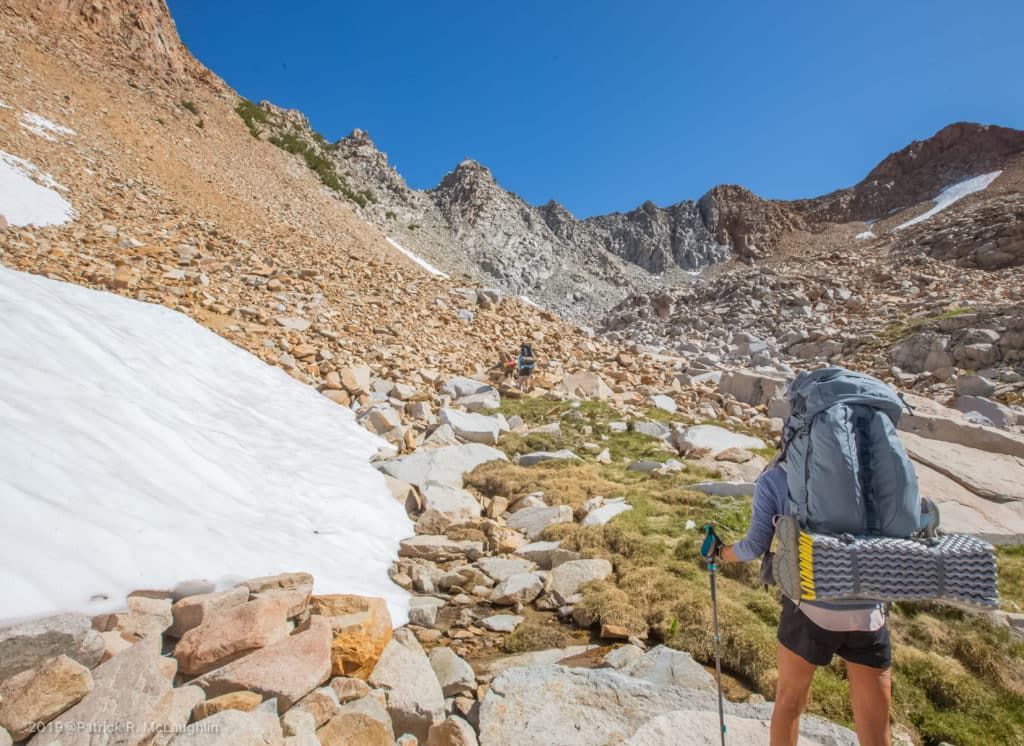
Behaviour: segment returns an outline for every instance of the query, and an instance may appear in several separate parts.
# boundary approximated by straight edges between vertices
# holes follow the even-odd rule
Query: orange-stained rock
[[[364,679],[369,676],[384,649],[392,637],[392,622],[384,599],[354,595],[336,594],[323,596],[314,596],[311,601],[311,613],[328,618],[334,637],[331,648],[332,675],[356,677]]]

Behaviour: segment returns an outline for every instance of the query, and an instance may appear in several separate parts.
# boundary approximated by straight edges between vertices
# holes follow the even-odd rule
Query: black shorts
[[[823,629],[817,625],[801,611],[793,601],[784,596],[782,614],[778,631],[778,640],[782,645],[808,662],[817,666],[825,666],[830,664],[834,655],[838,655],[846,661],[879,669],[888,669],[891,665],[891,645],[888,624],[875,631],[856,631],[842,632]]]

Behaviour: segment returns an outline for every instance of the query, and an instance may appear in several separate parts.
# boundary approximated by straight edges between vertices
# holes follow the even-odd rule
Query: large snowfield
[[[383,443],[356,424],[352,413],[183,316],[165,308],[0,267],[0,504],[4,513],[0,526],[0,623],[69,610],[97,613],[125,607],[125,594],[138,589],[176,589],[182,593],[225,587],[241,578],[292,571],[312,572],[317,593],[354,593],[385,597],[397,626],[407,621],[408,595],[389,580],[388,569],[397,554],[399,540],[414,533],[403,507],[389,494],[382,477],[367,461]]]
[[[970,178],[942,189],[933,202],[932,208],[908,221],[896,226],[895,230],[903,229],[922,222],[942,211],[961,199],[973,193],[984,190],[997,178],[1002,174],[1001,170]]]
[[[20,226],[33,225],[41,227],[60,224],[75,219],[75,212],[69,203],[58,191],[65,189],[47,174],[40,172],[31,162],[0,150],[0,211],[9,225]]]

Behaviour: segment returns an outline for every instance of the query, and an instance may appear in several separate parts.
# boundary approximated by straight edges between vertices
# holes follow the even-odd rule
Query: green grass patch
[[[1024,612],[1024,544],[1015,546],[1005,546],[997,548],[997,561],[999,572],[999,586],[1001,605],[1004,610],[1014,612]]]
[[[266,111],[257,104],[247,99],[243,99],[235,106],[235,111],[243,120],[249,130],[251,135],[258,138],[262,130],[270,126],[270,122]]]
[[[199,114],[198,108],[194,102],[190,100],[181,100],[180,105],[185,109],[195,115]]]
[[[329,148],[327,141],[319,132],[312,131],[312,144],[303,138],[298,132],[291,130],[272,134],[268,139],[270,143],[287,152],[301,156],[309,169],[314,172],[324,185],[363,207],[377,200],[370,190],[354,190],[337,171],[332,161],[324,154]],[[264,130],[272,128],[273,124],[266,111],[251,101],[242,99],[234,110],[243,119],[253,137],[259,137]]]

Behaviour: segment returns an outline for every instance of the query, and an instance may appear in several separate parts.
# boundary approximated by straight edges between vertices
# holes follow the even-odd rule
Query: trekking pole
[[[724,709],[721,678],[720,643],[717,603],[717,586],[716,579],[718,567],[717,563],[718,553],[722,544],[714,529],[714,525],[709,523],[703,527],[705,538],[701,550],[701,554],[707,563],[709,572],[712,610],[712,621],[719,717],[721,733],[721,744],[725,746],[726,726],[724,720]]]

